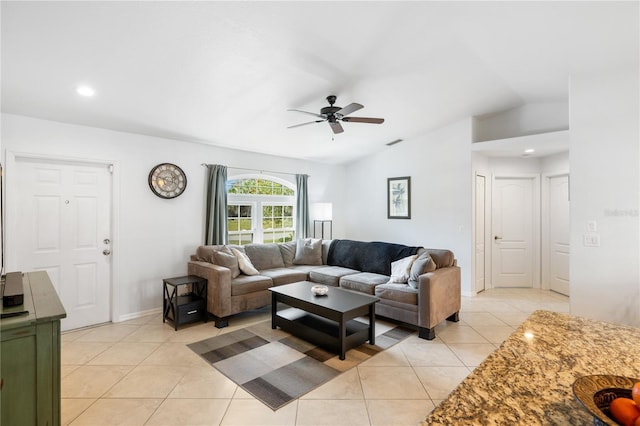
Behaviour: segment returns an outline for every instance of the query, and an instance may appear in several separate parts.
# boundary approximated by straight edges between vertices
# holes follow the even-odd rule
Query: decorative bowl
[[[323,296],[327,294],[328,292],[328,287],[323,285],[315,285],[311,288],[311,292],[316,296]]]
[[[640,381],[640,379],[621,376],[607,375],[591,375],[581,377],[576,380],[573,385],[573,391],[576,398],[594,417],[594,425],[601,426],[609,425],[614,426],[619,425],[611,415],[609,408],[610,402],[619,397],[631,398],[631,390],[634,384]]]

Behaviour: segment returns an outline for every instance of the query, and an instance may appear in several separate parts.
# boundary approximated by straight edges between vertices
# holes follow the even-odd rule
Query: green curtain
[[[308,175],[304,174],[296,174],[297,191],[296,210],[296,239],[310,237],[310,219],[309,204],[307,186]]]
[[[205,245],[224,244],[228,244],[227,219],[227,167],[215,164],[207,164],[207,185],[206,206],[205,229]]]

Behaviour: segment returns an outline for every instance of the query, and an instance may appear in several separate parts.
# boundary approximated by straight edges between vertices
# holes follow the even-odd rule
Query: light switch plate
[[[600,247],[600,235],[598,234],[584,234],[583,237],[583,245],[586,247]]]

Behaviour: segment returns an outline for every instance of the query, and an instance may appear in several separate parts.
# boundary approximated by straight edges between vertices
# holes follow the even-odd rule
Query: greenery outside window
[[[295,235],[294,209],[295,201],[295,192],[291,183],[272,177],[266,178],[261,175],[260,177],[244,176],[230,178],[227,183],[228,205],[228,223],[229,243],[241,245],[252,243],[265,243],[294,241]]]

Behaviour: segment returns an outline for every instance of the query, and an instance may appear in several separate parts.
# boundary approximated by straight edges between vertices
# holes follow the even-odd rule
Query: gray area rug
[[[268,320],[245,328],[233,331],[187,345],[192,350],[206,360],[216,369],[273,410],[276,410],[353,367],[374,355],[398,343],[415,331],[401,326],[396,327],[376,336],[376,345],[366,343],[347,352],[345,360],[341,361],[337,354],[325,350],[279,329],[271,330],[271,321]]]

